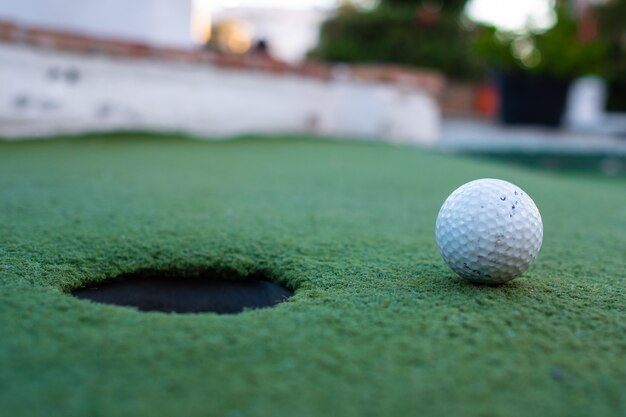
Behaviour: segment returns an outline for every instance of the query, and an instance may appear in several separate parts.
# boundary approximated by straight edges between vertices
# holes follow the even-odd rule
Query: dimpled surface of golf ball
[[[506,282],[522,274],[533,263],[539,252],[543,237],[543,228],[541,216],[534,202],[522,189],[511,183],[496,179],[479,179],[465,184],[454,191],[444,202],[439,212],[436,223],[436,237],[438,246],[443,258],[453,271],[469,281],[494,284]]]

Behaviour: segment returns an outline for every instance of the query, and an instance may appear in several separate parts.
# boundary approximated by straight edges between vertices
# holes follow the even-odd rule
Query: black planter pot
[[[500,97],[500,121],[505,124],[512,125],[528,124],[555,127],[559,127],[565,109],[570,80],[551,77],[544,75],[531,74],[526,72],[499,72],[495,74]]]

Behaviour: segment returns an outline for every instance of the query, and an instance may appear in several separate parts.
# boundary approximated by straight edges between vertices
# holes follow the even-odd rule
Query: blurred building
[[[331,11],[325,9],[301,8],[282,9],[263,7],[232,7],[216,10],[213,14],[213,23],[218,26],[221,22],[231,22],[236,21],[244,23],[248,26],[252,40],[262,40],[266,42],[270,53],[277,58],[290,62],[301,61],[305,56],[306,52],[314,48],[318,40],[318,30],[321,23]]]
[[[257,40],[264,40],[270,51],[276,58],[292,62],[300,61],[309,49],[315,46],[318,36],[318,27],[330,10],[310,7],[290,8],[260,7],[220,7],[220,1],[202,0],[26,0],[5,0],[0,3],[0,21],[10,22],[17,25],[142,43],[154,46],[188,49],[196,48],[209,41],[212,31],[216,25],[224,24],[228,25],[231,35],[236,37],[237,45],[231,52],[246,52]]]
[[[67,32],[73,32],[93,36],[120,39],[160,46],[190,48],[193,44],[190,34],[191,10],[191,0],[80,0],[5,0],[0,3],[0,20],[31,27],[37,27]]]

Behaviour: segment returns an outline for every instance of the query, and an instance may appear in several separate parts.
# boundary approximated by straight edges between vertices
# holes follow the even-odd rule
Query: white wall
[[[211,136],[235,135],[245,133],[272,133],[305,132],[359,138],[386,139],[404,143],[429,144],[438,138],[440,116],[436,101],[426,93],[416,89],[402,90],[386,85],[352,81],[344,78],[327,81],[293,75],[275,75],[251,71],[220,69],[207,65],[68,54],[0,43],[0,136],[50,135],[63,132],[78,132],[86,130],[136,129],[176,130]]]
[[[23,24],[83,33],[89,35],[111,37],[139,41],[161,46],[184,47],[192,47],[192,40],[190,34],[191,0],[1,0],[0,5],[0,19]]]

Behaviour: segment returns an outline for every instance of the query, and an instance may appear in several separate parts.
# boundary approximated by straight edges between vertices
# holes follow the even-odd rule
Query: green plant
[[[379,6],[369,11],[361,11],[353,7],[345,6],[323,24],[320,31],[320,39],[318,45],[309,55],[315,58],[336,62],[357,63],[387,62],[434,69],[456,78],[470,78],[482,75],[480,64],[471,53],[470,43],[466,33],[460,24],[460,18],[464,0],[449,2],[388,0],[381,2]]]
[[[522,70],[562,78],[570,78],[590,74],[602,74],[605,69],[607,46],[603,40],[597,39],[592,41],[584,42],[579,39],[577,24],[564,7],[557,7],[557,23],[551,28],[543,32],[514,33],[498,31],[494,26],[481,26],[473,45],[474,51],[491,65],[502,70],[509,71]]]
[[[626,26],[624,23],[626,20],[626,1],[622,0],[611,0],[596,9],[598,21],[599,36],[606,41],[608,48],[608,56],[605,74],[610,84],[607,106],[608,111],[617,111],[626,112]]]

